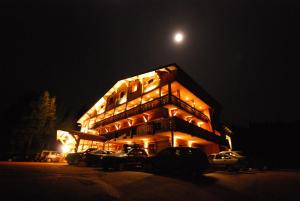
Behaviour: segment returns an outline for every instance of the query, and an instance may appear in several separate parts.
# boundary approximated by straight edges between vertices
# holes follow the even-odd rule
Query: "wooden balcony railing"
[[[210,121],[209,120],[209,118],[204,114],[200,111],[189,105],[183,101],[178,98],[174,96],[172,96],[171,99],[171,103],[182,109],[191,114],[192,114],[197,117],[206,122]]]
[[[96,128],[96,127],[105,125],[136,115],[156,108],[161,107],[167,104],[173,104],[179,108],[189,113],[206,122],[208,122],[209,118],[204,114],[200,111],[197,110],[178,98],[174,96],[171,96],[171,100],[170,101],[168,95],[166,95],[155,99],[151,101],[137,106],[131,109],[107,118],[93,124],[92,128]]]
[[[226,144],[225,138],[221,136],[218,136],[206,130],[188,122],[183,120],[176,117],[172,117],[174,118],[168,118],[151,122],[146,124],[136,126],[115,131],[103,134],[104,137],[108,140],[116,138],[122,136],[127,139],[135,136],[152,135],[162,132],[171,131],[171,129],[174,131],[179,131],[185,133],[187,133],[193,136],[201,138],[219,144]]]

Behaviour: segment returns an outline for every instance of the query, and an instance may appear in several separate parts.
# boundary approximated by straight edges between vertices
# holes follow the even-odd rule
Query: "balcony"
[[[183,101],[178,98],[172,95],[170,100],[168,95],[164,96],[160,97],[151,101],[137,106],[131,109],[115,115],[108,118],[100,121],[93,124],[92,129],[97,127],[102,126],[133,116],[156,108],[161,107],[168,104],[172,104],[185,111],[195,116],[203,121],[208,122],[209,118],[204,114],[200,111],[192,107]]]
[[[209,121],[209,118],[204,114],[200,111],[189,105],[183,101],[178,98],[174,96],[171,96],[171,103],[191,114],[204,121],[207,122]]]
[[[175,132],[177,131],[189,134],[195,137],[198,137],[204,139],[208,141],[214,142],[218,144],[226,144],[226,140],[222,137],[214,134],[204,129],[194,125],[176,117],[172,117],[174,118],[169,118],[155,121],[145,124],[136,126],[115,131],[104,134],[102,135],[108,140],[118,138],[122,136],[125,138],[129,138],[146,135],[154,135],[157,133],[165,132],[167,131],[171,131],[171,126]]]
[[[204,139],[208,141],[214,142],[218,144],[226,144],[225,140],[226,139],[222,137],[208,131],[191,123],[188,123],[188,122],[178,118],[173,118],[174,131],[177,131],[190,134],[190,135]]]

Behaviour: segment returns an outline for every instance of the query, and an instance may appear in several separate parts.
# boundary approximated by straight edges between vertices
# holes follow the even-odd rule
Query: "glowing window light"
[[[202,127],[200,126],[204,124],[204,122],[200,121],[197,123],[198,127]]]
[[[136,92],[138,87],[137,83],[136,83],[132,85],[132,89],[131,92]]]
[[[174,147],[177,147],[178,145],[178,144],[177,140],[182,138],[178,136],[174,136]]]
[[[149,91],[150,91],[158,86],[158,84],[155,84],[154,86],[154,84],[150,86],[145,87],[144,92],[145,93]]]
[[[192,144],[196,141],[189,140],[188,143],[188,147],[192,147]]]
[[[122,104],[126,102],[127,101],[127,97],[125,96],[119,100],[119,104]]]

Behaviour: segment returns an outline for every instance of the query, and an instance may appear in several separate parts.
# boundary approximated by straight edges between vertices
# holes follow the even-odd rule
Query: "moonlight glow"
[[[184,37],[182,33],[176,33],[174,36],[174,41],[177,43],[181,43],[183,41]]]

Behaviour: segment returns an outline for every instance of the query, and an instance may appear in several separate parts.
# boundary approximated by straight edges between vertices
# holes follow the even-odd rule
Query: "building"
[[[105,95],[77,121],[81,126],[81,131],[57,131],[57,138],[63,143],[64,151],[81,151],[92,147],[116,151],[135,144],[145,148],[149,154],[154,154],[168,146],[181,146],[200,147],[207,153],[217,152],[221,149],[231,149],[231,143],[230,137],[231,131],[220,122],[221,105],[213,98],[176,64],[172,64],[152,70],[153,71],[142,74],[118,81]]]

